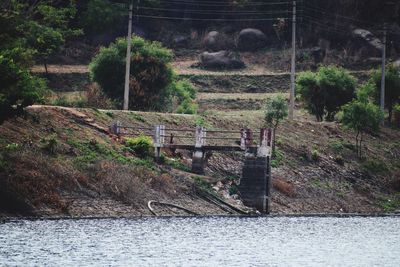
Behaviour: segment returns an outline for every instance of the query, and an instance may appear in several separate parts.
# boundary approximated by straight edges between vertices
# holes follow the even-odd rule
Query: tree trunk
[[[48,72],[47,61],[48,60],[44,59],[44,63],[46,78],[48,76]]]

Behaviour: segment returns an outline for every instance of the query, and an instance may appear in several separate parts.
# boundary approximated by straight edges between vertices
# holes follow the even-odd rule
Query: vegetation
[[[12,1],[6,0],[1,3],[0,18],[1,31],[0,38],[0,123],[10,117],[21,114],[24,107],[41,101],[46,89],[46,84],[43,80],[33,76],[27,69],[36,60],[43,62],[47,70],[47,61],[50,56],[59,51],[64,43],[66,38],[80,33],[80,31],[70,27],[69,22],[74,16],[76,12],[74,1],[37,1],[33,4],[23,1],[18,0]]]
[[[343,105],[351,101],[354,97],[355,87],[356,83],[354,78],[344,69],[333,66],[321,66],[317,73],[309,72],[300,73],[297,79],[297,89],[301,99],[305,102],[306,107],[311,114],[315,115],[318,121],[322,121],[324,118],[329,121],[333,120],[335,115]]]
[[[0,55],[0,124],[7,118],[22,114],[25,107],[42,101],[44,95],[46,90],[46,85],[44,80],[33,76],[25,69],[16,64],[13,60],[2,55]]]
[[[396,104],[400,104],[400,67],[397,67],[392,64],[388,64],[386,68],[385,73],[385,107],[387,108],[389,116],[388,117],[388,121],[391,122],[393,118],[393,111]],[[374,96],[378,104],[380,98],[381,84],[381,79],[382,71],[376,71],[372,76],[372,82],[375,86],[375,92]]]
[[[153,147],[153,141],[151,137],[142,135],[137,137],[131,138],[126,138],[125,141],[125,145],[134,153],[138,156],[142,158],[145,158],[151,156],[152,151]]]
[[[176,79],[170,64],[172,60],[173,55],[171,51],[162,47],[160,43],[147,41],[139,37],[132,37],[132,53],[130,79],[130,91],[129,108],[135,110],[144,110],[167,111],[171,109],[171,104],[174,98],[177,100],[180,113],[195,113],[197,109],[192,102],[195,96],[195,90],[188,81],[174,81]],[[106,95],[120,104],[123,100],[126,48],[128,42],[124,39],[118,39],[107,48],[102,48],[99,53],[91,62],[90,67],[92,77],[101,87]]]
[[[286,98],[282,95],[278,95],[268,100],[267,99],[265,117],[265,122],[267,126],[272,128],[273,130],[272,151],[273,154],[275,154],[275,147],[276,131],[280,122],[285,118],[288,116],[288,106]]]
[[[365,85],[358,90],[357,98],[350,103],[343,106],[342,110],[343,112],[341,120],[344,125],[349,128],[355,131],[356,135],[356,148],[358,157],[362,158],[362,149],[363,135],[366,133],[377,133],[380,128],[380,124],[383,118],[383,115],[378,106],[372,103],[368,95],[371,90],[370,85]]]

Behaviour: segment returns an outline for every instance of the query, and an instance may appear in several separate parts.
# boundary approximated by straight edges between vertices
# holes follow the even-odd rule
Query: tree
[[[0,55],[0,124],[4,122],[5,119],[22,114],[25,107],[41,101],[46,90],[46,85],[43,79],[33,76],[26,70],[15,64],[13,60]]]
[[[393,109],[396,104],[400,103],[400,67],[396,67],[396,66],[392,64],[388,64],[386,68],[385,75],[385,106],[388,111],[388,120],[390,124],[392,117]],[[381,82],[381,71],[375,71],[372,76],[372,82],[375,86],[375,93],[374,95],[377,102],[378,102],[380,98]]]
[[[347,127],[355,131],[356,135],[356,148],[358,157],[361,158],[362,156],[362,147],[363,137],[365,133],[377,133],[380,128],[380,123],[383,115],[378,106],[372,103],[368,96],[371,91],[371,85],[367,84],[359,89],[356,99],[342,107],[342,115],[341,122]]]
[[[129,105],[131,109],[138,110],[162,110],[166,108],[166,103],[169,99],[169,86],[174,80],[174,74],[170,62],[172,61],[173,55],[171,51],[162,47],[160,43],[147,41],[139,37],[132,37],[132,53],[130,79],[130,94]],[[118,39],[107,48],[102,48],[90,64],[90,69],[93,80],[97,82],[109,97],[121,103],[123,99],[124,91],[125,60],[127,43],[126,39]]]
[[[17,64],[25,64],[24,62],[31,62],[36,59],[42,62],[45,66],[47,74],[47,59],[59,51],[67,38],[81,34],[81,30],[73,29],[69,25],[76,13],[75,1],[41,0],[37,1],[5,0],[0,11],[0,26],[4,29],[4,33],[0,35],[0,50],[5,54],[11,55],[14,60],[18,60]]]
[[[305,72],[300,74],[297,79],[297,89],[301,98],[305,103],[307,108],[311,114],[315,115],[318,121],[322,121],[324,118],[329,121],[333,120],[335,115],[340,109],[340,107],[349,102],[354,98],[356,79],[345,70],[334,66],[321,66],[317,73],[309,72]]]
[[[278,95],[274,97],[269,99],[268,99],[266,104],[265,119],[264,119],[267,126],[272,127],[273,131],[272,149],[272,153],[274,156],[275,152],[275,143],[276,131],[280,122],[285,118],[288,116],[288,106],[287,101],[283,95]]]

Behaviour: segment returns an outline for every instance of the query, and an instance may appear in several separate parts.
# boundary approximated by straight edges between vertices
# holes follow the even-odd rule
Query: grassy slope
[[[127,124],[141,126],[151,126],[159,123],[175,127],[193,127],[200,119],[207,128],[238,129],[243,127],[258,128],[262,125],[262,111],[209,111],[201,119],[197,116],[166,114],[110,111],[62,109],[53,107],[36,107],[29,110],[30,117],[26,120],[20,118],[9,121],[0,126],[0,143],[3,153],[0,166],[1,188],[7,190],[14,206],[24,210],[30,205],[40,215],[68,214],[75,216],[117,216],[144,215],[149,214],[145,204],[150,200],[169,201],[193,209],[202,214],[226,214],[222,210],[198,198],[194,193],[196,186],[196,176],[175,169],[190,165],[188,152],[180,152],[182,159],[170,160],[169,164],[157,165],[150,159],[144,161],[125,151],[122,141],[103,132],[115,118]],[[274,161],[273,176],[274,181],[273,210],[280,213],[327,212],[373,212],[392,211],[399,208],[399,195],[395,190],[399,185],[400,155],[399,131],[385,128],[379,137],[367,136],[367,160],[361,161],[354,157],[352,133],[342,129],[336,123],[316,123],[309,121],[301,121],[301,115],[297,121],[283,123],[278,133],[278,148],[281,156]],[[235,180],[240,177],[240,153],[215,153],[209,159],[207,174],[214,177],[214,182],[222,177]]]

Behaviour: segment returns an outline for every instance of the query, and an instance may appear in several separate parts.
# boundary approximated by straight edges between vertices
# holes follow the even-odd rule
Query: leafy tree
[[[122,19],[123,19],[127,12],[126,8],[120,5],[110,4],[110,2],[106,0],[89,0],[87,6],[86,10],[83,14],[82,19],[82,24],[84,28],[86,34],[91,35],[97,33],[101,33],[106,32],[113,29],[117,24],[122,23]]]
[[[174,79],[174,74],[170,62],[172,61],[173,55],[171,51],[162,47],[160,43],[147,41],[139,37],[132,37],[132,53],[130,79],[130,94],[129,105],[131,109],[138,110],[165,110],[168,106],[171,95],[170,86]],[[125,63],[127,41],[124,39],[118,39],[107,48],[102,48],[90,64],[91,73],[93,80],[97,82],[109,97],[122,103],[123,99],[124,85]]]
[[[270,127],[272,127],[273,131],[272,153],[275,154],[275,145],[276,131],[280,122],[285,118],[288,116],[288,106],[287,101],[283,95],[278,95],[274,97],[269,99],[268,100],[266,104],[265,121],[265,123]]]
[[[362,156],[362,147],[363,137],[365,133],[377,133],[380,128],[380,123],[383,117],[383,115],[378,106],[372,103],[368,95],[371,91],[371,85],[365,85],[359,89],[356,99],[342,107],[342,115],[341,122],[347,127],[355,131],[356,135],[356,144],[357,154],[360,159]]]
[[[388,64],[386,68],[385,75],[385,107],[387,108],[389,116],[388,117],[388,121],[391,122],[392,118],[393,109],[396,104],[400,103],[400,67],[397,67],[392,64]],[[381,71],[375,71],[372,76],[372,82],[375,86],[375,98],[378,103],[380,98],[381,80]]]
[[[20,64],[27,62],[32,63],[34,58],[43,62],[47,71],[47,62],[48,58],[60,50],[66,39],[72,36],[79,35],[82,31],[75,29],[71,29],[69,23],[76,13],[75,1],[41,0],[37,1],[5,0],[0,11],[0,24],[4,30],[0,35],[0,49],[3,55],[5,54],[15,60]]]
[[[297,88],[301,98],[305,103],[307,108],[311,114],[315,115],[318,121],[322,121],[325,117],[326,120],[332,121],[335,115],[340,109],[340,107],[349,102],[354,98],[355,86],[355,79],[344,69],[333,66],[321,66],[317,73],[309,72],[305,72],[300,74],[297,79]]]
[[[0,55],[0,125],[6,119],[13,116],[22,114],[25,107],[41,101],[46,90],[46,85],[43,79],[32,76],[28,71],[23,69],[13,62],[13,60]]]

